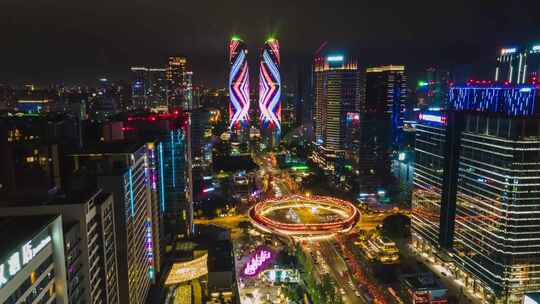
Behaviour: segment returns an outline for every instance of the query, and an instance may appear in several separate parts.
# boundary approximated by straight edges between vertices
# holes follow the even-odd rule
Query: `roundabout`
[[[338,233],[344,233],[350,231],[356,224],[360,217],[359,210],[350,202],[331,197],[321,196],[309,196],[293,195],[286,197],[269,199],[258,203],[251,208],[248,213],[250,220],[254,226],[263,231],[268,233],[272,233],[284,236],[291,236],[297,238],[312,238],[331,237]]]

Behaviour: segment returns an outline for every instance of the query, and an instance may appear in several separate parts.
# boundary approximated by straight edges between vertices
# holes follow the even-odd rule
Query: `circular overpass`
[[[360,218],[359,210],[350,202],[331,197],[321,196],[309,196],[293,195],[286,197],[269,199],[258,203],[249,210],[249,217],[253,225],[263,231],[280,235],[297,237],[301,238],[305,237],[309,238],[316,237],[330,237],[337,233],[347,232],[353,228]]]

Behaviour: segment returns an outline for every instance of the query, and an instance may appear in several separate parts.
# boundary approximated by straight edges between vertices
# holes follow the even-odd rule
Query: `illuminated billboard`
[[[165,282],[165,285],[177,284],[195,279],[208,274],[208,268],[207,266],[208,254],[206,253],[200,257],[194,259],[190,261],[174,263],[171,269]]]
[[[246,264],[245,264],[243,272],[244,276],[254,276],[258,274],[262,270],[266,267],[271,260],[273,256],[272,252],[268,249],[264,247],[258,247],[255,252],[255,253],[250,256]]]
[[[419,115],[419,119],[423,121],[427,121],[442,124],[446,124],[446,118],[445,116],[429,114],[421,113]]]
[[[17,275],[18,272],[25,266],[32,261],[34,257],[38,255],[44,248],[52,242],[52,239],[47,229],[32,240],[27,242],[10,255],[6,260],[0,262],[0,289],[10,280]]]

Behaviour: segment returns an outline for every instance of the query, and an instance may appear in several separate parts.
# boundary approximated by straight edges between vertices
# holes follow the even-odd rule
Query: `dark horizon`
[[[474,78],[492,78],[489,62],[494,61],[498,49],[504,46],[517,46],[540,41],[540,14],[535,13],[540,7],[538,1],[480,1],[473,3],[462,1],[435,4],[431,1],[402,2],[361,4],[339,1],[315,3],[305,0],[295,2],[277,1],[254,4],[248,1],[229,1],[228,5],[203,1],[180,4],[170,0],[133,2],[122,0],[113,3],[83,4],[65,0],[43,0],[29,4],[8,0],[0,4],[0,34],[3,38],[3,46],[0,50],[0,83],[77,84],[93,84],[97,78],[106,77],[117,80],[129,80],[129,66],[165,66],[168,55],[179,54],[187,56],[194,74],[194,83],[223,88],[227,74],[226,51],[228,40],[233,34],[239,34],[248,45],[250,66],[254,70],[263,43],[270,34],[280,39],[285,83],[293,84],[298,61],[307,61],[324,40],[357,58],[361,67],[382,64],[405,64],[410,71],[411,76],[430,66],[449,68],[466,64]]]

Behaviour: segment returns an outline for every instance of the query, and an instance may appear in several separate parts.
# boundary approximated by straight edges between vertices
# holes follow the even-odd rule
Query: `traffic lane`
[[[353,282],[347,267],[344,260],[334,247],[335,242],[327,241],[321,241],[321,251],[330,268],[330,273],[334,278],[337,284],[338,288],[342,288],[345,292],[345,298],[348,303],[356,304],[357,303],[365,303],[355,294],[356,288],[351,286],[349,282]]]

